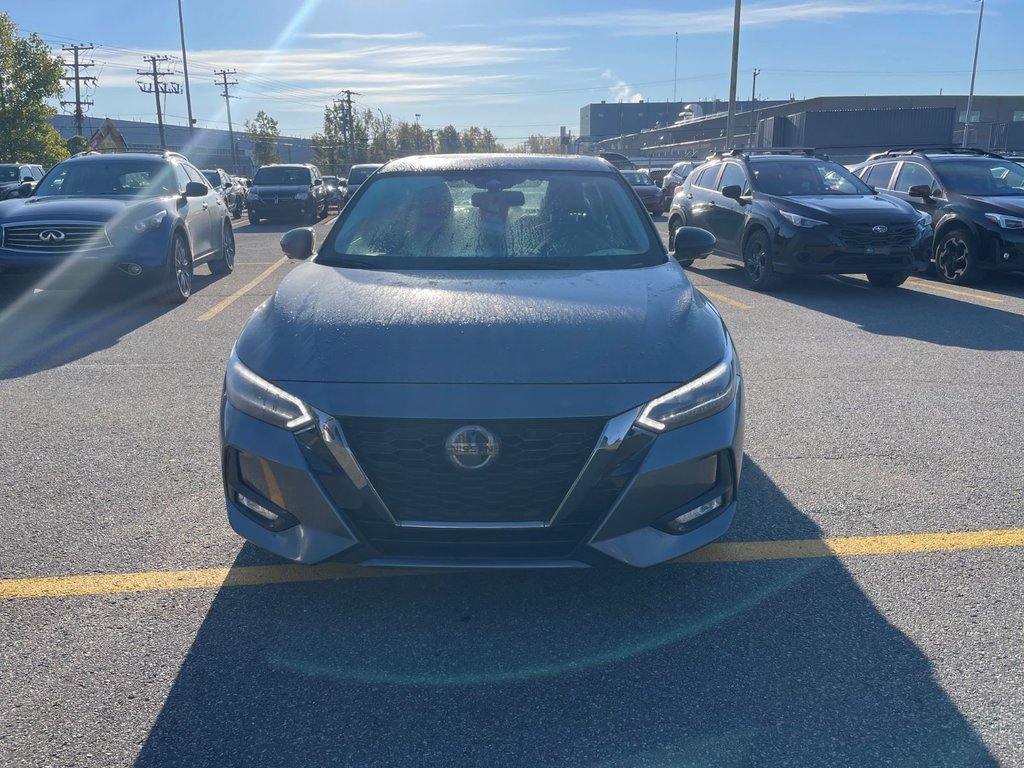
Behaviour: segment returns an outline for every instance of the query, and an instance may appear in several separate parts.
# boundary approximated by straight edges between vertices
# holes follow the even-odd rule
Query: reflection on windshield
[[[1024,167],[1012,162],[989,159],[958,158],[954,159],[934,159],[934,166],[943,183],[950,189],[960,194],[986,196],[1001,196],[1024,195]]]
[[[56,195],[91,196],[162,196],[179,194],[178,185],[171,166],[165,163],[149,161],[117,160],[104,162],[91,159],[83,162],[71,162],[60,165],[48,174],[36,189],[35,196],[39,197]]]
[[[872,194],[869,188],[840,165],[829,161],[799,160],[773,160],[766,159],[751,161],[756,189],[763,193],[780,196],[853,195],[865,195]]]
[[[253,180],[253,185],[308,186],[311,182],[309,170],[301,168],[265,167],[258,170]]]
[[[7,166],[5,167],[0,167],[0,182],[18,181],[18,169],[14,166]]]
[[[348,262],[350,266],[392,268],[468,268],[518,266],[526,268],[623,268],[661,263],[666,258],[628,187],[611,174],[580,174],[560,172],[491,170],[484,172],[460,172],[383,176],[372,181],[346,216],[333,242],[323,251],[321,261]]]

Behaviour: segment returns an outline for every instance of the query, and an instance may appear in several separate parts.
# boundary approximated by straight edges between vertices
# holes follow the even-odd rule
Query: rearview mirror
[[[913,197],[918,197],[928,201],[932,196],[932,190],[930,184],[920,184],[909,187],[908,194]]]
[[[186,184],[185,193],[185,197],[203,197],[208,194],[209,190],[205,185],[199,182],[193,182],[191,181]]]
[[[711,232],[697,227],[683,226],[676,231],[673,243],[673,250],[675,258],[680,261],[688,261],[709,256],[713,251],[716,244],[716,238]]]
[[[313,228],[301,227],[290,230],[283,235],[280,241],[281,249],[289,259],[302,260],[306,259],[313,255],[315,243],[315,237]]]
[[[728,185],[722,188],[721,193],[724,197],[732,199],[738,202],[741,201],[742,189],[740,185]]]

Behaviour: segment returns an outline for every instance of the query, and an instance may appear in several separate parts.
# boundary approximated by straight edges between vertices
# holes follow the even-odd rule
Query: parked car
[[[842,166],[810,150],[769,150],[736,150],[715,156],[691,172],[674,198],[669,219],[670,237],[682,224],[706,228],[716,236],[720,253],[742,259],[748,284],[757,290],[768,290],[776,286],[782,273],[831,274],[864,273],[873,287],[898,287],[911,273],[927,270],[933,234],[931,219],[904,201],[878,194]]]
[[[1024,270],[1024,167],[995,153],[974,149],[944,149],[894,150],[874,155],[857,167],[855,173],[869,185],[907,202],[929,217],[935,230],[933,258],[937,274],[944,281],[955,284],[968,284],[981,278],[985,272]]]
[[[53,166],[28,197],[0,202],[0,279],[5,285],[20,278],[23,288],[39,280],[44,287],[77,287],[106,282],[116,276],[139,286],[150,282],[168,301],[183,302],[191,296],[195,266],[206,263],[215,275],[233,271],[235,246],[229,214],[219,193],[211,188],[204,175],[182,156],[174,153],[139,154],[86,152]]]
[[[314,224],[327,213],[327,192],[317,166],[310,164],[274,164],[258,168],[247,196],[248,217],[250,224],[258,224],[261,219],[288,218],[297,218],[309,224]]]
[[[291,230],[280,241],[288,257],[311,260],[295,268],[249,320],[230,355],[222,404],[222,467],[228,517],[237,533],[278,555],[301,562],[334,560],[372,564],[544,566],[619,561],[640,567],[672,559],[722,536],[732,521],[742,460],[743,398],[737,353],[718,312],[691,284],[676,259],[693,259],[713,248],[714,239],[702,230],[679,229],[671,258],[651,220],[618,171],[598,158],[506,155],[420,156],[391,162],[371,176],[341,214],[315,256],[310,228]]]
[[[40,164],[15,163],[0,164],[0,200],[27,196],[39,180],[43,178],[44,172]]]
[[[346,201],[352,198],[364,181],[383,165],[380,164],[358,164],[351,167],[347,179],[345,197]]]
[[[666,206],[662,191],[646,173],[639,171],[621,170],[623,176],[640,198],[647,210],[658,216],[666,210]]]
[[[332,205],[340,210],[345,202],[343,201],[344,189],[341,180],[338,176],[330,175],[323,176],[327,197],[327,203],[328,211]]]
[[[662,181],[661,185],[666,203],[666,208],[670,205],[678,186],[684,182],[689,174],[697,164],[695,161],[688,160],[674,164]]]
[[[223,196],[227,209],[231,212],[233,219],[240,219],[247,194],[247,190],[235,181],[223,169],[204,169],[202,172],[212,187]]]
[[[640,170],[645,173],[651,178],[653,182],[661,188],[664,179],[669,173],[671,169],[669,168],[641,168]]]

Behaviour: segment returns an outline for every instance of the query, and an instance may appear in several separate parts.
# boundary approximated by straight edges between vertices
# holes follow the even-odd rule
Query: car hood
[[[1019,216],[1024,214],[1024,195],[1015,195],[1011,196],[1000,196],[972,197],[971,199],[985,206],[985,212],[1000,213]]]
[[[150,210],[156,211],[164,206],[163,199],[126,197],[70,197],[52,196],[20,198],[0,203],[0,223],[8,223],[47,220],[106,222],[125,216],[143,215]]]
[[[307,263],[293,270],[270,299],[253,315],[236,344],[239,359],[261,376],[277,382],[472,383],[556,384],[685,382],[721,361],[725,347],[724,329],[718,314],[694,288],[676,263],[640,269],[601,271],[436,271],[404,272],[345,269]]]
[[[915,219],[915,210],[907,203],[899,199],[883,195],[819,195],[808,196],[772,197],[773,201],[780,209],[815,218],[823,218],[836,222],[905,223]]]

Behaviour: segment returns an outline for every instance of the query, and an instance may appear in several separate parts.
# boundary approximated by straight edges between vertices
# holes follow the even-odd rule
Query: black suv
[[[670,241],[681,225],[697,226],[709,230],[716,236],[720,253],[742,258],[748,283],[757,290],[768,290],[777,285],[780,273],[835,274],[864,273],[874,287],[893,287],[902,283],[911,273],[928,269],[933,234],[930,218],[903,201],[876,193],[842,166],[809,149],[736,150],[714,156],[690,173],[675,195],[669,215]]]
[[[318,168],[310,164],[274,164],[260,167],[254,177],[247,197],[248,217],[250,224],[257,224],[262,219],[295,217],[307,224],[315,224],[321,216],[327,215],[327,190]]]
[[[934,255],[936,272],[943,281],[956,284],[972,283],[986,270],[1024,270],[1024,169],[1017,163],[996,154],[976,149],[942,148],[892,150],[869,157],[867,161],[854,167],[854,173],[869,185],[908,202],[931,218],[935,232]]]
[[[44,172],[41,165],[24,163],[1,163],[0,168],[0,200],[27,196],[38,182],[43,178]]]

